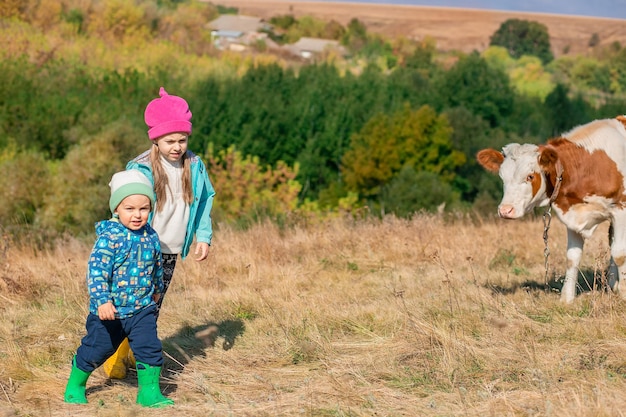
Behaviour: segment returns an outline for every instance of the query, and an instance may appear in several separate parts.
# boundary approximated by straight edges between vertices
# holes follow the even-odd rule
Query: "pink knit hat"
[[[162,86],[159,92],[160,97],[151,101],[147,106],[145,110],[144,117],[145,122],[149,128],[148,133],[149,138],[153,140],[168,134],[180,132],[190,135],[192,131],[192,125],[190,121],[192,116],[188,104],[183,98],[168,94]]]

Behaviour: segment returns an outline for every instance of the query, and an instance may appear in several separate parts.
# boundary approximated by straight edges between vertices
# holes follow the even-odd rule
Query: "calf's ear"
[[[540,149],[539,155],[538,162],[543,171],[548,171],[555,166],[558,159],[558,155],[554,149],[548,147],[544,147],[546,148]]]
[[[477,153],[476,158],[478,163],[489,172],[497,173],[504,160],[504,155],[500,152],[494,149],[483,149]]]

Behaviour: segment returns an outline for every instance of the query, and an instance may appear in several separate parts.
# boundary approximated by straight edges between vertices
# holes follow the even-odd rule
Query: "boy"
[[[164,407],[175,403],[161,394],[159,386],[159,377],[163,362],[162,346],[157,334],[156,317],[156,303],[163,291],[163,274],[161,250],[158,235],[147,222],[154,205],[155,198],[151,182],[138,169],[115,173],[110,181],[111,193],[109,204],[114,218],[96,223],[97,238],[88,263],[87,280],[90,302],[90,312],[86,321],[87,334],[83,338],[72,363],[72,369],[65,391],[64,400],[69,403],[87,403],[85,392],[86,382],[91,373],[114,353],[123,340],[127,337],[136,359],[138,386],[137,404],[148,407]]]

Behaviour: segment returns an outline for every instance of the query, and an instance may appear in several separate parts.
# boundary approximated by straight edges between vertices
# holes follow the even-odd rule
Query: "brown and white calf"
[[[477,160],[487,170],[499,174],[503,182],[504,195],[498,209],[499,216],[508,219],[520,218],[533,209],[551,204],[558,217],[567,226],[567,268],[560,299],[568,303],[574,301],[579,266],[585,240],[591,236],[599,224],[605,221],[611,221],[612,237],[610,242],[611,258],[609,277],[609,286],[626,300],[626,127],[626,116],[620,116],[614,119],[601,119],[580,126],[542,145],[512,143],[505,146],[501,152],[493,149],[485,149],[477,152]]]

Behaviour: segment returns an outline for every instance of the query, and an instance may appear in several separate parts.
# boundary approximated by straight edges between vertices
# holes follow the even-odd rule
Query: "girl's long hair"
[[[163,203],[167,201],[167,195],[166,191],[168,183],[168,178],[162,164],[157,144],[153,144],[150,155],[150,160],[152,168],[154,181],[154,188],[157,201],[156,210],[157,212],[161,211],[163,204],[158,204],[159,202]],[[191,163],[189,154],[189,150],[182,156],[182,170],[183,168],[182,179],[183,196],[185,203],[190,205],[193,200],[193,194],[191,178]]]

